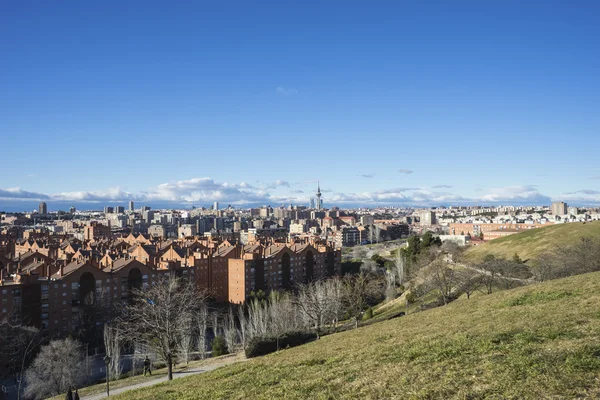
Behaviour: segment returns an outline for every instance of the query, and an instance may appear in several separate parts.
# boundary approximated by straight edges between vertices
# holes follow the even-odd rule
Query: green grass
[[[199,375],[123,394],[118,399],[364,399],[396,398],[409,399],[547,399],[600,398],[600,273],[592,273],[475,297],[470,300],[460,299],[449,305],[327,336],[315,342]]]
[[[128,377],[126,373],[121,379],[110,382],[110,389],[112,390],[162,378],[167,377],[167,367],[152,370],[152,375],[142,375],[144,374]],[[239,355],[232,354],[224,356],[212,358],[204,360],[192,361],[187,365],[183,364],[179,364],[173,368],[174,373],[186,371],[187,369],[203,366],[208,366],[217,363],[221,363],[227,361],[235,362],[246,357]],[[89,396],[107,392],[106,391],[106,382],[101,383],[78,389],[80,396]],[[64,400],[66,394],[61,394],[48,399],[50,400]]]
[[[591,221],[593,222],[559,224],[541,228],[532,229],[516,234],[492,240],[482,245],[470,248],[465,255],[467,260],[475,262],[482,261],[486,254],[490,254],[509,259],[516,253],[524,260],[529,260],[528,264],[535,262],[535,258],[540,254],[545,251],[551,250],[560,245],[567,245],[572,244],[583,237],[589,237],[600,238],[600,221]]]

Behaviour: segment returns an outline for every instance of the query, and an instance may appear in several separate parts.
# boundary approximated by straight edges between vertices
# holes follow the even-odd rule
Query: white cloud
[[[288,96],[291,95],[296,95],[298,94],[298,90],[294,88],[279,86],[276,89],[276,93],[280,95]]]
[[[413,171],[409,169],[400,169],[397,171],[403,174],[411,174],[415,171]]]
[[[445,188],[450,189],[448,188],[453,188],[453,186],[451,185],[434,185],[436,186],[432,186],[432,188],[437,189],[441,188]]]
[[[29,199],[39,199],[41,200],[50,198],[45,194],[33,192],[25,191],[18,187],[14,188],[0,189],[0,199],[22,199],[20,200]]]
[[[548,204],[552,201],[550,197],[539,193],[536,185],[521,185],[519,186],[510,186],[501,188],[491,189],[491,192],[481,197],[482,202],[497,203],[526,204]]]
[[[209,204],[215,201],[240,206],[247,205],[278,204],[306,204],[313,192],[295,189],[287,180],[277,180],[267,185],[254,186],[244,182],[239,183],[217,182],[209,176],[163,183],[143,192],[133,193],[125,191],[117,187],[99,191],[74,191],[49,194],[27,191],[18,188],[0,189],[0,199],[11,201],[28,200],[39,200],[61,202],[105,203],[131,200],[150,203],[199,204]],[[329,206],[336,205],[345,206],[394,205],[398,206],[456,204],[525,204],[529,205],[548,204],[552,201],[551,197],[541,193],[535,185],[508,186],[489,190],[474,197],[466,197],[453,193],[435,189],[451,189],[450,185],[438,185],[430,189],[414,187],[400,187],[364,192],[335,192],[328,189],[322,189],[324,201]],[[600,190],[580,190],[575,192],[565,193],[555,199],[577,204],[600,204]],[[276,194],[269,193],[269,189],[278,189]]]
[[[372,178],[376,175],[372,174],[360,174],[362,175],[358,175],[364,178]]]

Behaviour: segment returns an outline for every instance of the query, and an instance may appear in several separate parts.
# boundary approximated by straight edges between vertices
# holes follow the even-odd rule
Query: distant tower
[[[309,207],[310,209],[314,209],[315,207],[315,200],[312,196],[309,201]]]
[[[45,202],[41,202],[39,205],[38,212],[43,215],[47,214],[47,204]]]
[[[134,201],[129,201],[129,211],[134,211]]]
[[[322,204],[320,186],[320,182],[318,182],[318,189],[316,195],[316,209],[320,211],[322,208]]]
[[[216,200],[213,205],[213,210],[217,211],[218,209],[219,211],[219,204]]]

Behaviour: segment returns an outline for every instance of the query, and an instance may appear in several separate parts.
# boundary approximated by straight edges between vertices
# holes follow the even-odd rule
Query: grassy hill
[[[486,254],[492,254],[499,257],[510,258],[516,253],[524,260],[529,260],[534,261],[539,254],[547,250],[551,250],[558,245],[574,243],[582,237],[593,237],[600,238],[600,221],[592,221],[594,222],[560,224],[542,228],[528,230],[517,234],[495,239],[479,246],[474,247],[468,250],[465,255],[468,259],[475,262],[483,259]]]
[[[477,297],[470,300],[460,299],[446,306],[324,337],[318,341],[200,375],[120,395],[119,399],[356,399],[396,398],[406,399],[545,399],[600,398],[600,273],[592,273]]]

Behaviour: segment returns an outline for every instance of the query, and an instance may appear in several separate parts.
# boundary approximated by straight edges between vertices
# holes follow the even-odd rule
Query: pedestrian
[[[144,375],[145,377],[147,372],[151,377],[151,367],[150,369],[151,363],[148,357],[149,356],[146,356],[144,362]]]
[[[78,391],[76,388],[75,391],[73,395],[73,400],[80,400],[80,395],[79,397]]]
[[[73,397],[73,395],[71,387],[69,385],[69,387],[66,394],[65,400],[74,400]]]

